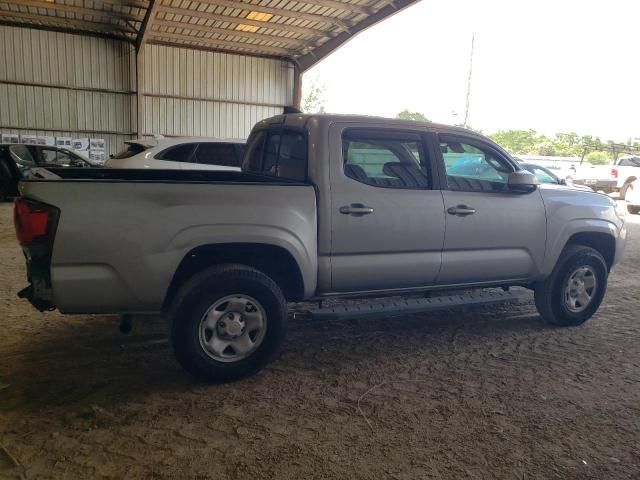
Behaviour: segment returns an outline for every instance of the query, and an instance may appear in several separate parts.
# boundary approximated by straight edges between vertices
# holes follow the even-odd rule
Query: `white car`
[[[138,139],[126,142],[127,148],[105,161],[105,167],[123,169],[171,169],[194,170],[224,170],[239,171],[244,152],[245,144],[244,140],[200,137],[175,137],[171,138],[150,138]]]
[[[636,214],[640,214],[640,180],[636,179],[629,184],[628,185],[625,198],[627,202],[627,206],[629,213]]]

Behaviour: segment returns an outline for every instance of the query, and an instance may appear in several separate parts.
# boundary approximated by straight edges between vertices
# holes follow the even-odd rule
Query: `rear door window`
[[[234,143],[214,142],[210,143],[202,143],[198,144],[195,154],[195,160],[199,164],[217,165],[235,167],[239,167],[239,160],[237,157],[237,152]]]
[[[417,134],[398,132],[394,133],[386,132],[360,132],[356,130],[344,132],[342,143],[345,176],[352,179],[372,186],[405,189],[428,189],[431,185],[430,174],[420,138]]]
[[[631,157],[627,158],[620,159],[619,166],[627,166],[640,167],[640,157]]]
[[[161,152],[157,155],[156,159],[161,160],[186,163],[192,162],[196,162],[193,156],[197,143],[189,143],[187,144],[183,144],[168,148]]]

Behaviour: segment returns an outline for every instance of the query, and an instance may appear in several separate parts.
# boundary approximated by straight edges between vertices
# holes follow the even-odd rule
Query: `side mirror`
[[[536,176],[532,173],[527,171],[521,170],[509,174],[507,182],[509,190],[518,193],[529,193],[534,191],[540,183]]]

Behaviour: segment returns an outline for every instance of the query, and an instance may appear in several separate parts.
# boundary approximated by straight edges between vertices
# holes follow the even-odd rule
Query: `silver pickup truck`
[[[353,116],[287,114],[258,122],[249,138],[241,172],[224,172],[51,169],[36,172],[20,185],[22,197],[15,204],[16,231],[27,260],[29,285],[19,294],[41,310],[57,308],[64,313],[165,314],[170,321],[171,338],[176,357],[187,369],[215,381],[234,380],[259,370],[276,355],[284,339],[288,303],[335,297],[403,295],[406,301],[314,310],[318,316],[354,316],[371,313],[402,313],[493,301],[491,296],[424,296],[425,291],[523,286],[534,290],[537,309],[547,321],[561,325],[578,325],[596,313],[605,293],[608,274],[622,254],[626,233],[623,216],[609,197],[558,185],[542,186],[500,147],[481,135],[462,129],[426,123]]]

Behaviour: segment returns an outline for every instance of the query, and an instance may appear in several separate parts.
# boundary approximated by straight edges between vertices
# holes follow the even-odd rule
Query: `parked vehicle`
[[[616,188],[620,193],[620,198],[624,200],[628,191],[629,186],[638,178],[640,178],[640,157],[626,157],[618,160],[611,170],[611,174],[616,180]]]
[[[563,161],[557,161],[530,159],[517,159],[520,161],[540,166],[552,172],[554,176],[575,187],[579,186],[583,186],[595,191],[607,193],[611,193],[615,191],[616,181],[612,176],[610,166],[593,165],[586,163]]]
[[[617,211],[615,202],[605,195],[548,184],[543,185],[496,144],[482,135],[459,128],[427,123],[354,116],[280,115],[257,123],[249,138],[241,172],[216,172],[133,170],[37,170],[22,184],[23,196],[16,203],[16,231],[27,260],[29,286],[19,293],[40,310],[57,308],[64,313],[165,314],[170,320],[171,339],[176,357],[187,370],[215,381],[234,380],[256,372],[274,358],[284,341],[288,302],[359,296],[405,295],[405,300],[313,309],[306,314],[320,318],[345,318],[376,314],[396,314],[506,301],[514,292],[428,298],[409,296],[439,290],[521,286],[534,289],[536,306],[544,319],[556,325],[581,325],[597,311],[605,293],[609,271],[620,259],[627,234],[623,215]]]
[[[0,202],[18,195],[18,181],[27,169],[37,167],[59,167],[88,168],[94,166],[89,160],[69,150],[52,146],[15,144],[0,144]]]
[[[626,192],[626,196],[627,206],[629,213],[636,214],[640,214],[640,179],[634,179],[628,186]]]
[[[521,166],[535,175],[539,182],[543,184],[564,185],[570,186],[580,190],[593,191],[593,189],[585,185],[575,184],[571,177],[560,179],[550,170],[540,165],[529,163],[520,163]]]
[[[105,162],[105,167],[110,168],[153,169],[219,170],[232,170],[239,171],[244,152],[244,140],[227,140],[211,138],[185,137],[175,137],[173,138],[158,138],[142,139],[126,142],[127,146],[124,150],[113,156]]]
[[[589,187],[598,192],[611,193],[616,192],[616,179],[612,177],[611,168],[609,165],[593,165],[584,163],[576,166],[576,171],[573,177],[573,183],[576,185],[584,185]]]

